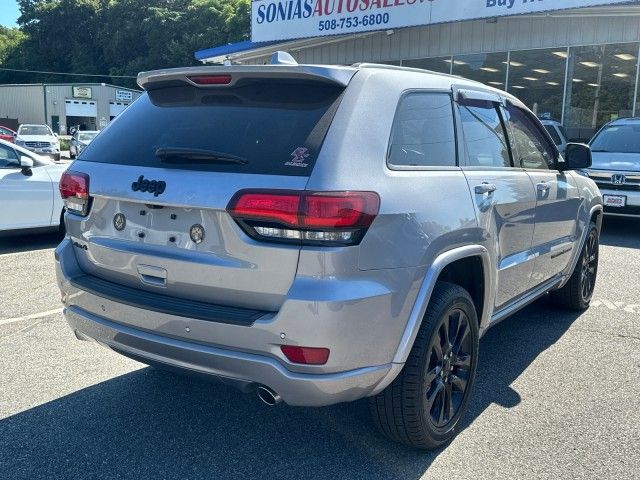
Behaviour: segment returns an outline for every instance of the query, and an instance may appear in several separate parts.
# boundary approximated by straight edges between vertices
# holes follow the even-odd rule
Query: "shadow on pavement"
[[[61,242],[63,236],[56,232],[51,233],[37,233],[21,235],[0,236],[0,255],[5,254],[40,250],[54,248]]]
[[[602,245],[630,248],[635,248],[640,249],[640,219],[625,217],[617,217],[605,216],[604,218],[600,241]]]
[[[141,479],[178,478],[183,479],[228,478],[419,479],[438,456],[438,452],[421,452],[388,442],[375,431],[369,420],[366,401],[317,409],[263,406],[255,396],[246,396],[229,387],[146,368],[84,389],[0,421],[0,469],[9,479],[56,478],[132,478]],[[520,402],[520,396],[510,386],[537,356],[560,338],[578,316],[553,309],[543,301],[532,306],[488,332],[481,342],[479,376],[464,426],[468,426],[492,403],[511,408]]]

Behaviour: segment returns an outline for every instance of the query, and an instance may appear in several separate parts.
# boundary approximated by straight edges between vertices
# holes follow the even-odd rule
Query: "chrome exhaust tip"
[[[274,406],[282,401],[281,397],[275,392],[268,387],[262,385],[257,387],[256,392],[261,401],[270,406]]]

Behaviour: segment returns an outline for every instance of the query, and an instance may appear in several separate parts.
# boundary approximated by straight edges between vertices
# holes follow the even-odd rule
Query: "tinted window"
[[[536,123],[533,117],[523,110],[518,107],[508,104],[506,117],[510,128],[510,136],[512,149],[516,166],[520,166],[531,169],[547,169],[554,168],[554,152],[546,137]]]
[[[392,129],[391,142],[388,161],[390,165],[399,166],[456,166],[455,131],[451,98],[449,94],[429,93],[411,93],[401,99]]]
[[[561,145],[562,141],[555,127],[552,125],[545,124],[544,126],[545,128],[552,138],[556,145]]]
[[[459,103],[459,109],[465,143],[468,155],[468,166],[494,167],[510,167],[511,165],[505,132],[496,103],[485,101],[465,100]]]
[[[138,99],[110,124],[81,154],[81,160],[104,163],[240,173],[306,176],[311,172],[341,95],[343,88],[318,84],[300,83],[287,83],[272,81],[247,84],[236,88],[212,89],[178,86],[154,90]]]
[[[612,125],[605,128],[592,140],[591,145],[593,152],[600,152],[636,153],[640,153],[640,123],[636,124],[618,125]]]
[[[16,153],[14,149],[1,144],[0,145],[0,168],[15,168],[19,167],[19,161]]]

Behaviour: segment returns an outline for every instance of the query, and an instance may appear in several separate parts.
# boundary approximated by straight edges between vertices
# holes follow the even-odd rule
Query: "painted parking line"
[[[63,308],[56,309],[32,314],[20,317],[11,318],[7,319],[0,319],[0,326],[27,320],[31,320],[38,319],[57,314],[62,313]]]
[[[590,307],[593,308],[605,308],[612,311],[622,311],[627,313],[636,314],[640,315],[640,304],[628,304],[624,302],[613,302],[609,300],[605,299],[596,299],[591,302]]]

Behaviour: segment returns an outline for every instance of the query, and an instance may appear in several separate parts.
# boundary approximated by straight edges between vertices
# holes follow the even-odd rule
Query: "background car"
[[[0,140],[8,141],[9,142],[13,143],[16,135],[16,132],[6,127],[2,126],[0,126]]]
[[[0,139],[0,206],[0,235],[12,232],[34,229],[41,230],[62,230],[64,225],[62,218],[64,207],[58,188],[59,179],[68,165],[54,163],[50,159],[36,155],[26,149]]]
[[[70,158],[72,159],[76,158],[89,143],[98,135],[99,131],[84,131],[76,130],[73,135],[70,144]]]
[[[60,160],[60,144],[57,135],[55,135],[48,125],[34,125],[24,124],[19,127],[15,141],[16,145],[23,147],[35,153],[53,158],[57,161]]]
[[[559,122],[552,120],[541,120],[541,122],[552,138],[556,146],[560,152],[564,155],[566,150],[566,146],[568,142],[568,139],[563,125]]]
[[[604,212],[611,215],[640,217],[640,118],[629,118],[616,120],[605,125],[593,138],[590,142],[593,153],[593,165],[587,172],[588,176],[594,180],[603,194]]]

